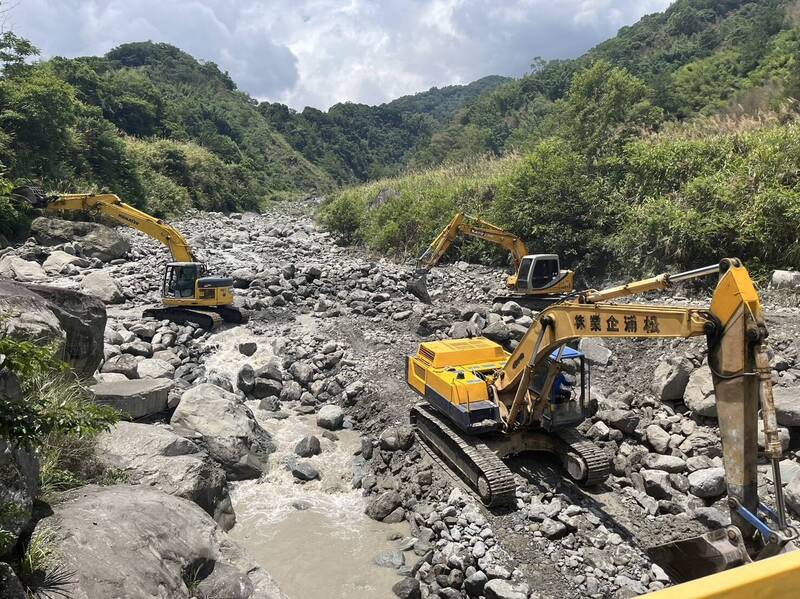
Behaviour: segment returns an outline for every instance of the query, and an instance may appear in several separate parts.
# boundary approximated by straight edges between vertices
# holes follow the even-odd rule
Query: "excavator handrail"
[[[77,194],[62,194],[52,199],[48,199],[44,209],[48,212],[73,211],[96,211],[118,223],[134,228],[159,241],[169,249],[175,262],[193,262],[197,261],[187,241],[179,231],[167,223],[125,203],[116,194],[101,194],[79,193]]]
[[[493,224],[474,216],[458,211],[451,220],[439,233],[417,260],[416,266],[418,270],[427,270],[436,265],[441,258],[445,254],[459,234],[467,235],[486,240],[500,246],[511,253],[515,271],[519,269],[522,258],[528,254],[527,246],[519,237]]]

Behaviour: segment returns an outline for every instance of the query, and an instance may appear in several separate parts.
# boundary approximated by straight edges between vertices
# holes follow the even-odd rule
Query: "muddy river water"
[[[230,492],[238,523],[229,533],[272,575],[284,592],[294,599],[377,599],[394,597],[390,588],[400,578],[396,570],[375,565],[372,559],[382,551],[395,549],[399,541],[389,540],[393,536],[406,536],[409,532],[407,524],[388,525],[374,521],[363,514],[366,502],[360,491],[352,489],[353,457],[360,444],[359,433],[348,430],[336,431],[336,441],[324,437],[313,415],[300,415],[286,407],[287,418],[277,419],[269,412],[254,409],[257,420],[272,436],[277,448],[271,457],[270,470],[259,479],[232,483]],[[255,336],[243,326],[213,334],[209,342],[218,345],[218,351],[206,361],[207,369],[222,372],[235,381],[238,369],[247,361],[256,369],[271,358],[270,338]],[[308,459],[321,474],[322,480],[300,484],[284,465],[299,440],[311,433],[319,438],[323,453]],[[258,351],[247,359],[238,352],[238,344],[244,341],[257,341]]]

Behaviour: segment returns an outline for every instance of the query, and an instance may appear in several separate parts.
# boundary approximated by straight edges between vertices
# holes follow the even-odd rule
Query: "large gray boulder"
[[[59,504],[52,506],[53,514],[39,521],[34,531],[34,538],[45,533],[51,538],[49,545],[63,570],[71,573],[70,598],[75,599],[93,599],[103,597],[122,597],[133,599],[208,597],[223,597],[231,599],[286,599],[270,576],[216,524],[208,514],[192,502],[150,487],[121,485],[105,487],[88,486],[66,493]]]
[[[47,257],[42,266],[45,272],[50,275],[58,275],[65,271],[66,267],[71,266],[77,268],[84,268],[89,266],[89,261],[84,258],[59,250],[55,250]]]
[[[81,376],[89,377],[94,373],[103,358],[104,334],[107,318],[106,309],[102,301],[77,291],[41,285],[25,285],[26,289],[45,299],[58,320],[66,335],[65,359],[73,370]]]
[[[22,341],[29,341],[43,346],[52,344],[56,351],[56,355],[63,358],[66,345],[66,333],[46,300],[18,284],[5,280],[0,280],[0,313],[3,317],[0,321],[0,336],[10,337]]]
[[[713,498],[719,496],[726,492],[725,475],[724,468],[720,467],[701,469],[690,473],[688,477],[690,488],[690,492],[698,497],[705,498]]]
[[[31,233],[40,245],[51,246],[75,242],[79,243],[85,255],[105,262],[124,257],[130,250],[130,245],[118,232],[111,228],[98,223],[66,221],[62,219],[45,217],[38,217],[31,223]]]
[[[226,531],[233,527],[235,519],[224,471],[208,454],[192,441],[176,434],[166,427],[127,422],[120,422],[109,431],[100,435],[97,440],[97,459],[107,467],[122,470],[127,476],[129,482],[157,488],[169,494],[188,499],[203,508]]]
[[[21,532],[30,519],[34,500],[39,488],[38,483],[39,464],[35,455],[11,444],[0,436],[0,508],[0,529],[6,531],[9,535],[0,535],[0,557],[9,552],[16,542]],[[6,397],[0,399],[6,401]]]
[[[204,447],[214,459],[221,463],[231,481],[258,477],[268,469],[268,457],[276,450],[271,437],[257,422],[251,410],[238,400],[237,396],[213,384],[203,383],[184,392],[180,402],[171,419],[171,423],[178,434],[196,441]]]
[[[689,378],[683,397],[685,405],[695,413],[700,416],[717,418],[716,401],[714,390],[712,376],[710,370],[707,366],[703,366],[692,373]]]
[[[682,399],[691,374],[693,369],[692,363],[687,358],[676,358],[661,362],[655,369],[651,388],[656,397],[663,401],[673,401]]]
[[[337,430],[342,427],[344,419],[344,412],[342,408],[336,405],[328,404],[321,408],[317,415],[316,422],[319,427],[331,430]]]
[[[771,280],[771,287],[778,289],[795,289],[800,287],[800,272],[787,270],[775,270],[772,275]]]
[[[167,410],[168,406],[169,392],[173,385],[173,381],[169,379],[147,379],[101,382],[89,388],[94,395],[94,401],[101,404],[110,405],[129,417],[134,419],[152,415]]]
[[[800,427],[800,387],[773,387],[773,393],[777,420],[779,424],[789,427]]]
[[[0,277],[4,277],[21,282],[29,282],[40,281],[48,278],[47,274],[44,270],[37,262],[25,260],[17,256],[11,255],[6,255],[0,258]]]
[[[58,357],[63,358],[80,376],[92,376],[103,357],[103,334],[106,322],[106,310],[102,302],[76,291],[40,285],[21,285],[0,279],[0,313],[6,317],[0,320],[0,334],[22,340],[32,341],[40,345],[54,344]]]
[[[88,273],[81,282],[81,287],[84,292],[101,300],[107,304],[118,304],[124,302],[124,297],[118,282],[115,279],[107,270],[103,269]]]

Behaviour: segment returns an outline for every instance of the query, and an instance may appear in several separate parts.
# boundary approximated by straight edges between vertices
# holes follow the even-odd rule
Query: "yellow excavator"
[[[547,451],[559,457],[571,479],[589,485],[604,482],[610,470],[608,455],[573,429],[596,411],[583,355],[567,346],[573,341],[593,337],[652,339],[706,337],[717,407],[732,526],[697,538],[652,548],[651,555],[676,580],[689,580],[780,553],[797,537],[797,531],[787,526],[779,464],[782,451],[778,435],[766,343],[767,331],[759,296],[748,273],[737,259],[726,259],[715,265],[671,276],[664,275],[602,291],[589,291],[541,311],[512,354],[486,338],[461,339],[421,343],[415,355],[407,357],[407,383],[426,400],[412,408],[411,420],[421,441],[451,470],[460,476],[488,506],[515,502],[515,480],[502,458],[528,451]],[[718,272],[720,276],[709,308],[608,303],[614,299]],[[757,443],[759,405],[763,419],[766,457],[771,460],[776,504],[774,510],[761,503],[758,496]],[[800,573],[800,559],[794,566]]]
[[[166,264],[161,291],[162,307],[145,309],[143,316],[172,321],[181,324],[192,322],[208,330],[216,329],[222,322],[242,323],[247,321],[247,313],[235,305],[232,290],[233,279],[208,275],[205,263],[198,262],[187,242],[180,232],[172,226],[125,203],[117,195],[83,193],[48,196],[35,188],[19,188],[13,192],[16,197],[22,197],[34,207],[49,213],[77,213],[98,214],[117,223],[137,229],[166,246],[172,255],[173,261]]]
[[[564,300],[574,289],[574,271],[561,269],[559,257],[554,254],[529,254],[526,244],[518,237],[493,224],[474,216],[459,211],[440,232],[416,262],[415,283],[423,284],[430,269],[438,263],[459,235],[469,236],[486,240],[503,248],[509,252],[513,261],[514,273],[508,277],[506,283],[510,293],[493,298],[493,302],[505,302],[511,300],[535,310],[540,310],[553,303]]]

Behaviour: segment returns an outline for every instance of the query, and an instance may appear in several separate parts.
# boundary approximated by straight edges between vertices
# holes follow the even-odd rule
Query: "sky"
[[[573,58],[646,14],[665,10],[671,0],[13,0],[3,26],[32,41],[42,52],[42,57],[99,55],[124,42],[148,40],[171,43],[202,60],[212,60],[229,73],[240,89],[261,100],[279,101],[299,110],[309,105],[323,110],[340,101],[380,104],[403,95],[452,84],[468,83],[487,75],[519,76],[527,71],[533,58]]]

